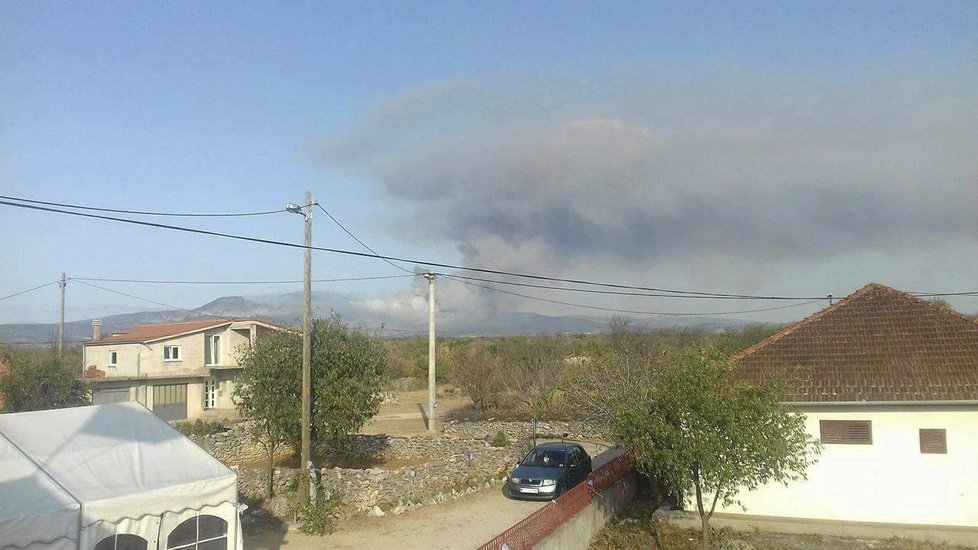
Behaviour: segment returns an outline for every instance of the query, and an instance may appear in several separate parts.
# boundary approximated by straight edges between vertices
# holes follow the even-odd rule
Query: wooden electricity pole
[[[312,333],[311,259],[312,217],[313,200],[311,192],[307,192],[305,210],[305,247],[304,292],[303,341],[302,354],[302,417],[301,468],[307,470],[299,479],[303,480],[301,484],[301,499],[304,504],[309,502],[310,489],[311,429],[311,343]]]
[[[429,309],[429,348],[428,353],[429,357],[428,374],[428,420],[427,431],[430,433],[434,432],[436,416],[435,412],[436,392],[436,365],[435,352],[436,348],[435,341],[435,324],[434,317],[435,311],[434,292],[435,273],[429,272],[423,275],[428,280],[429,286],[429,297],[428,301]]]
[[[66,274],[62,271],[61,278],[58,283],[60,288],[60,316],[58,342],[58,357],[61,358],[63,354],[64,342],[65,318],[65,304]]]

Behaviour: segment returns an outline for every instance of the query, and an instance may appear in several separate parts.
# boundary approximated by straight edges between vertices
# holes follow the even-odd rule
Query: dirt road
[[[306,536],[294,531],[286,533],[264,533],[245,539],[245,550],[275,550],[282,548],[289,550],[333,549],[344,550],[389,549],[474,549],[547,503],[514,501],[505,498],[497,486],[453,501],[426,507],[400,516],[357,518],[343,523],[338,531],[327,537]]]
[[[406,436],[421,435],[426,433],[426,423],[428,396],[427,390],[414,390],[397,393],[398,403],[385,404],[381,406],[378,414],[365,425],[361,432],[365,434],[385,434],[395,436]],[[451,394],[442,394],[437,398],[436,425],[440,430],[442,417],[471,406],[472,402],[468,397]]]

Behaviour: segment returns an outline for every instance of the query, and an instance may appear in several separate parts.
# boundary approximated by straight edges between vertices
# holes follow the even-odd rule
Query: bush
[[[509,446],[512,442],[508,440],[506,434],[500,429],[495,435],[490,444],[493,447],[504,447]]]
[[[342,503],[342,495],[337,491],[327,493],[321,485],[316,483],[316,494],[320,496],[306,505],[301,504],[297,493],[292,493],[289,497],[289,504],[293,511],[301,520],[298,530],[303,534],[323,536],[330,534],[335,530],[336,516],[336,510]]]
[[[225,431],[225,428],[221,422],[197,419],[192,421],[179,422],[175,424],[176,429],[186,436],[206,436]]]

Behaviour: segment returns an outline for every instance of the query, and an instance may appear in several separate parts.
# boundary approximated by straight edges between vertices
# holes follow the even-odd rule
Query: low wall
[[[958,526],[924,525],[826,520],[716,513],[710,521],[712,529],[730,528],[735,531],[764,531],[797,534],[825,535],[871,539],[903,538],[939,544],[952,544],[978,548],[978,527]],[[699,531],[701,524],[698,514],[684,511],[657,511],[654,515],[661,520],[681,528],[693,529]]]
[[[465,450],[418,466],[393,469],[370,468],[366,469],[324,468],[320,472],[322,486],[327,492],[338,491],[343,495],[342,515],[354,515],[366,512],[376,513],[374,506],[384,513],[396,514],[448,500],[501,483],[515,464],[528,450],[528,446],[519,444],[501,448],[487,447],[469,442]],[[238,491],[245,497],[259,499],[267,495],[267,468],[240,468],[238,472]],[[295,485],[299,471],[295,469],[278,468],[275,475],[275,493],[282,493]],[[288,517],[283,503],[270,503],[268,507],[279,516]],[[440,440],[428,439],[430,443],[440,448]]]
[[[317,450],[322,454],[329,454],[334,451],[357,456],[382,456],[390,458],[415,459],[437,459],[467,452],[473,448],[473,440],[479,440],[479,444],[474,448],[482,448],[484,444],[481,433],[479,437],[451,438],[431,436],[397,437],[382,435],[353,435],[344,449],[322,448]],[[205,436],[189,436],[195,443],[220,461],[230,466],[257,466],[265,464],[267,460],[264,448],[249,438],[247,431],[247,423],[236,423],[225,431]],[[279,454],[287,454],[291,452],[291,447],[286,446]],[[475,433],[472,429],[462,431]]]
[[[247,429],[248,424],[244,422],[232,424],[226,431],[204,436],[187,436],[199,446],[226,465],[267,463],[267,455],[264,449],[248,437]],[[283,453],[289,453],[290,449],[283,449]]]
[[[511,440],[524,440],[532,437],[532,423],[527,421],[501,421],[490,420],[486,421],[448,421],[444,423],[442,430],[445,437],[461,439],[481,439],[494,437],[498,431],[502,431]],[[568,439],[583,441],[603,441],[604,437],[596,427],[587,423],[579,421],[540,421],[537,425],[537,435],[560,437],[564,433],[568,433]]]
[[[534,547],[538,550],[560,550],[587,549],[590,545],[591,540],[605,525],[614,516],[629,506],[634,499],[636,492],[636,479],[634,475],[628,475],[600,493],[599,497],[592,500],[589,506],[561,525],[557,530]]]

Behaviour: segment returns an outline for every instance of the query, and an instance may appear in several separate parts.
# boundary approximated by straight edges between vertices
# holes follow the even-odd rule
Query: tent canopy
[[[130,525],[147,517],[160,518],[166,515],[237,503],[236,474],[197,446],[140,404],[129,402],[65,409],[0,415],[0,550],[7,550],[8,546],[23,548],[34,543],[52,543],[59,538],[70,545],[65,547],[87,548],[95,533],[113,532],[116,524]]]

